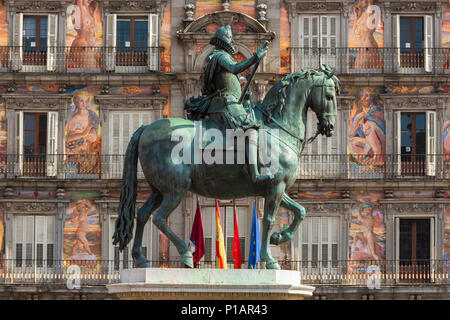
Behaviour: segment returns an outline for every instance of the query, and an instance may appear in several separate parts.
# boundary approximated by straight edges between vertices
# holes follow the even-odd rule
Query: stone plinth
[[[310,286],[301,285],[300,272],[287,270],[265,270],[231,269],[227,270],[219,269],[146,268],[140,269],[129,269],[121,271],[121,283],[108,285],[108,292],[115,295],[120,299],[173,300],[273,300],[297,300],[302,299],[306,296],[311,296],[315,288]]]

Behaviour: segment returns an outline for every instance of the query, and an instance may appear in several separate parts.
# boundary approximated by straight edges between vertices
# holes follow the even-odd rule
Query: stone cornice
[[[422,95],[412,94],[380,94],[379,97],[381,102],[383,102],[384,106],[390,109],[425,109],[430,110],[442,107],[447,99],[448,99],[448,95],[440,94],[426,94]]]
[[[152,13],[156,13],[160,14],[163,10],[164,6],[167,4],[167,0],[151,0],[153,1],[145,0],[126,1],[118,0],[120,1],[115,0],[111,1],[105,0],[100,0],[99,2],[105,13],[139,12]]]
[[[109,109],[107,110],[116,109],[135,109],[158,110],[158,111],[162,110],[168,99],[166,96],[143,96],[121,95],[96,95],[95,100],[100,106],[102,110]]]
[[[68,0],[49,0],[45,1],[15,0],[5,0],[5,4],[10,12],[17,13],[15,12],[36,13],[46,12],[51,13],[60,11],[64,13],[68,5],[72,4],[72,1]]]
[[[390,3],[390,7],[392,12],[401,13],[412,13],[429,12],[433,12],[435,11],[437,7],[436,5],[436,1],[430,2],[432,1],[411,2],[413,1],[394,1]]]
[[[335,1],[331,0],[323,1],[314,1],[308,0],[310,1],[300,0],[285,0],[286,6],[290,17],[294,17],[299,14],[306,12],[341,12],[344,8],[344,1],[335,0]]]
[[[60,94],[5,94],[0,97],[5,103],[6,109],[33,110],[39,109],[46,110],[52,110],[56,111],[61,110],[65,110],[66,106],[71,103],[72,95]]]

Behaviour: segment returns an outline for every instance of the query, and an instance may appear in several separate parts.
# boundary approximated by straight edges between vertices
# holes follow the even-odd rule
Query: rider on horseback
[[[215,49],[207,59],[202,76],[202,84],[201,91],[204,97],[192,98],[186,102],[185,108],[190,119],[197,120],[207,116],[215,121],[226,129],[241,129],[245,130],[249,138],[249,143],[248,154],[246,154],[249,165],[252,181],[257,182],[273,178],[273,175],[263,175],[259,174],[257,163],[258,130],[259,126],[256,121],[254,112],[251,106],[250,94],[246,94],[244,103],[240,103],[242,91],[239,79],[239,74],[254,64],[259,62],[266,53],[268,49],[264,46],[261,48],[250,58],[242,62],[238,63],[231,56],[238,52],[233,45],[234,41],[232,37],[231,27],[227,25],[217,29],[214,37],[210,40],[210,44],[214,45]]]

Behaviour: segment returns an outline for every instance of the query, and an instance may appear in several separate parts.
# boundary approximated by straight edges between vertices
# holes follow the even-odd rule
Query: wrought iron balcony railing
[[[374,73],[385,74],[450,74],[450,48],[422,48],[418,49],[392,48],[317,48],[293,47],[288,49],[291,61],[292,71],[297,71],[304,69],[318,68],[322,64],[326,64],[336,70],[338,74],[370,74]]]
[[[319,179],[323,180],[332,179],[406,179],[410,178],[417,179],[439,179],[450,178],[450,154],[415,155],[403,154],[391,154],[367,156],[363,155],[315,154],[302,154],[299,158],[298,179]],[[0,177],[9,178],[49,177],[61,179],[122,179],[124,155],[92,154],[68,154],[46,155],[34,155],[0,154]],[[138,179],[144,178],[140,164],[138,164]]]
[[[10,46],[0,46],[0,71],[23,72],[52,72],[63,73],[90,72],[94,73],[103,72],[140,73],[151,71],[161,71],[164,61],[164,47],[48,47],[42,48]]]
[[[357,260],[309,261],[301,261],[285,260],[279,262],[283,270],[297,270],[301,272],[302,283],[316,286],[333,284],[365,287],[370,286],[389,286],[401,284],[415,284],[448,285],[450,278],[450,262],[443,260],[381,260],[377,261]],[[101,285],[120,282],[120,270],[134,267],[133,261],[93,260],[70,261],[66,260],[21,260],[11,259],[0,261],[0,284],[66,284],[70,281],[79,279],[81,285]],[[151,267],[156,268],[185,268],[184,264],[180,261],[150,261]],[[216,268],[216,261],[202,261],[195,267],[200,268]],[[234,268],[234,261],[228,261],[228,268]],[[247,261],[243,261],[242,268],[247,269]],[[262,262],[258,264],[258,268],[263,268]]]

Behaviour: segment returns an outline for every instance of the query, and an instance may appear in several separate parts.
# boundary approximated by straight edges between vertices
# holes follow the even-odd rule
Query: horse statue
[[[137,189],[137,163],[139,159],[146,179],[152,190],[151,194],[144,204],[137,212],[135,237],[132,249],[132,256],[138,268],[150,267],[150,263],[142,253],[142,240],[144,227],[153,212],[157,210],[152,220],[157,227],[175,246],[181,257],[184,264],[193,269],[193,257],[188,245],[173,232],[167,224],[168,218],[189,191],[205,197],[220,199],[235,199],[256,196],[264,197],[264,215],[262,224],[260,260],[264,262],[267,269],[280,269],[278,261],[272,257],[269,249],[269,233],[274,223],[276,211],[281,207],[293,212],[294,218],[290,226],[281,232],[274,232],[270,238],[270,244],[279,245],[290,240],[306,213],[304,208],[288,196],[286,192],[296,181],[299,158],[306,142],[307,111],[309,107],[316,113],[318,121],[316,134],[307,141],[311,141],[320,134],[331,137],[337,114],[337,96],[340,90],[340,82],[331,69],[323,66],[318,70],[304,70],[286,75],[269,90],[262,102],[258,102],[254,108],[256,117],[263,128],[268,131],[278,129],[278,139],[271,138],[268,143],[278,143],[279,149],[278,169],[272,179],[254,184],[248,173],[248,164],[216,164],[174,163],[172,157],[173,148],[180,142],[172,139],[174,131],[182,132],[193,154],[196,127],[193,121],[180,118],[172,118],[162,119],[141,127],[133,134],[128,145],[124,162],[123,179],[118,210],[119,214],[113,239],[114,244],[118,243],[121,251],[131,241],[134,224]],[[214,126],[212,119],[202,119],[202,125],[209,128]]]

